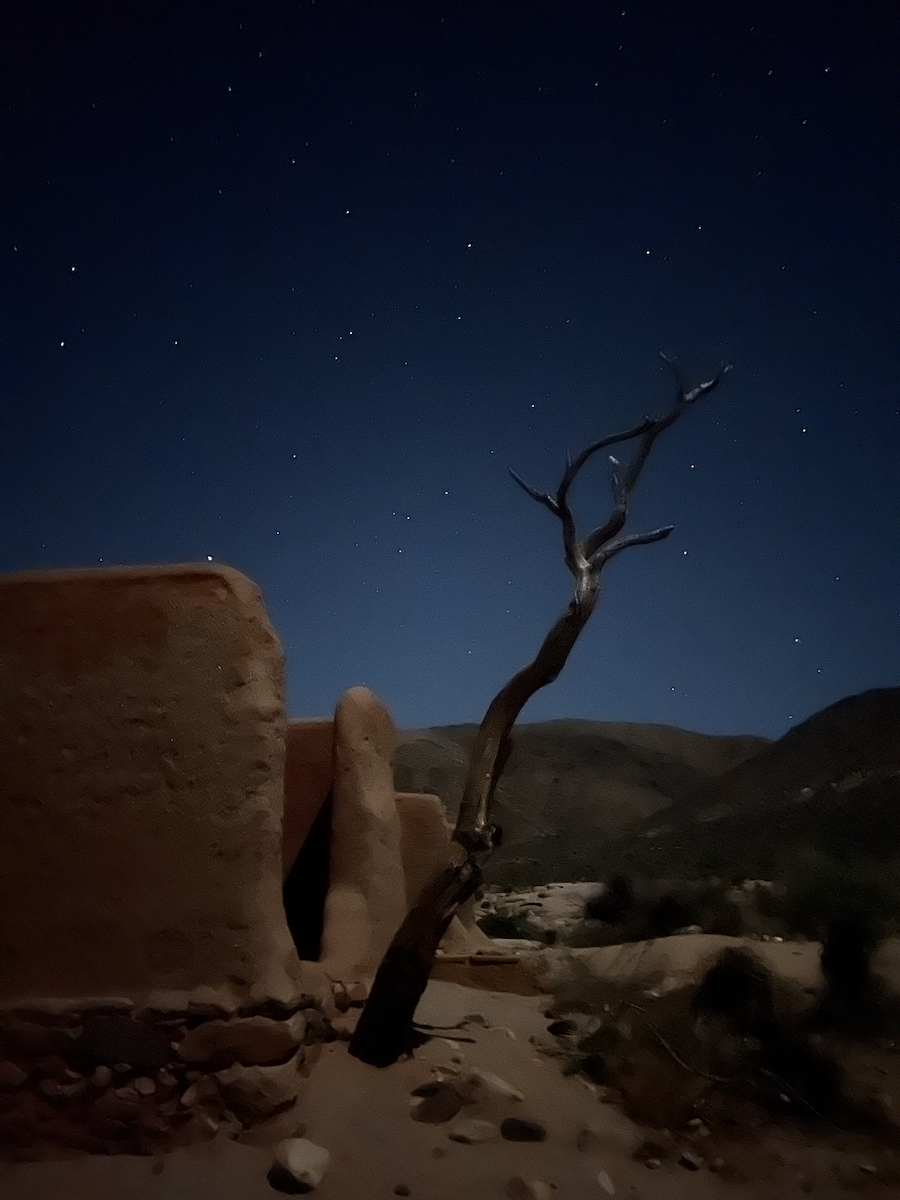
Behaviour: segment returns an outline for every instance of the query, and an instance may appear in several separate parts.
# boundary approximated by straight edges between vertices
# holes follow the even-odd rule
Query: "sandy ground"
[[[513,1176],[546,1182],[556,1200],[601,1200],[610,1195],[638,1200],[786,1200],[801,1196],[896,1198],[900,1190],[886,1178],[883,1159],[873,1174],[859,1145],[824,1145],[790,1129],[778,1130],[761,1146],[737,1132],[732,1146],[718,1149],[736,1168],[729,1178],[705,1168],[690,1170],[672,1157],[653,1170],[630,1157],[640,1143],[659,1132],[638,1127],[582,1078],[562,1075],[559,1059],[539,1053],[536,1045],[553,1043],[546,1033],[546,996],[493,991],[433,978],[416,1013],[420,1022],[446,1026],[478,1013],[486,1024],[470,1023],[457,1034],[432,1039],[409,1060],[380,1071],[349,1057],[344,1041],[328,1044],[312,1071],[301,1103],[306,1136],[332,1153],[330,1169],[314,1194],[320,1200],[388,1200],[398,1194],[417,1200],[501,1200]],[[158,1158],[98,1157],[0,1167],[0,1200],[270,1200],[279,1195],[266,1181],[272,1150],[243,1146],[220,1137],[202,1146]],[[441,1073],[450,1079],[469,1064],[494,1072],[524,1093],[524,1101],[496,1101],[483,1113],[468,1105],[460,1115],[519,1116],[541,1123],[548,1132],[543,1143],[516,1143],[498,1139],[476,1145],[459,1144],[448,1137],[450,1124],[424,1124],[410,1119],[411,1090]],[[706,937],[684,937],[653,943],[653,973],[686,973],[712,949]],[[803,979],[814,977],[814,947],[771,945],[779,970]],[[611,956],[604,969],[610,969],[618,949],[618,969],[635,973],[636,948],[607,948],[590,954]],[[578,1150],[575,1140],[585,1127],[595,1131],[592,1150]],[[502,978],[502,968],[480,976],[488,986]],[[549,973],[556,969],[552,957],[544,965]]]

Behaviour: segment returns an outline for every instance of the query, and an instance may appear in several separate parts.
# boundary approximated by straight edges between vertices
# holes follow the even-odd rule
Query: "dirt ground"
[[[528,980],[536,978],[546,989],[563,966],[561,952],[546,951],[530,960],[531,978],[519,967],[472,968],[445,966],[429,984],[417,1013],[417,1021],[445,1028],[472,1017],[461,1029],[432,1039],[411,1058],[386,1069],[372,1068],[349,1056],[345,1040],[327,1044],[312,1070],[301,1104],[303,1135],[331,1152],[330,1168],[314,1194],[321,1200],[379,1200],[408,1195],[413,1200],[491,1200],[530,1193],[508,1188],[516,1177],[545,1184],[529,1194],[562,1200],[603,1200],[607,1196],[649,1200],[789,1200],[793,1197],[863,1197],[874,1200],[900,1195],[900,1151],[836,1129],[805,1129],[789,1120],[760,1122],[748,1112],[726,1127],[672,1129],[638,1123],[624,1114],[619,1096],[577,1075],[565,1075],[545,1014],[552,1001]],[[270,1200],[279,1194],[266,1182],[273,1151],[220,1138],[158,1158],[95,1157],[0,1167],[1,1200]],[[463,1144],[448,1137],[454,1120],[432,1125],[411,1119],[412,1089],[439,1078],[458,1079],[472,1065],[495,1073],[523,1093],[524,1100],[492,1099],[480,1108],[468,1104],[459,1116],[482,1116],[495,1123],[511,1115],[539,1123],[547,1132],[543,1142],[513,1142],[497,1137],[479,1144]],[[686,980],[726,939],[698,936],[671,937],[648,945],[579,952],[594,969],[639,983]],[[884,1046],[848,1050],[858,1079],[900,1110],[900,1050]],[[766,944],[772,967],[807,986],[816,979],[816,945]],[[668,1078],[657,1057],[647,1067],[653,1088],[681,1095],[686,1076],[674,1069]],[[887,949],[881,971],[900,974],[900,949]],[[658,1160],[640,1161],[640,1148],[648,1139],[658,1145]]]

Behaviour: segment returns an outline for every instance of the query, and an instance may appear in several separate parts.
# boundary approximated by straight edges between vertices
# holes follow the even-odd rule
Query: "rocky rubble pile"
[[[181,1011],[131,1007],[126,1001],[106,1002],[63,1013],[34,1008],[0,1013],[0,1156],[10,1162],[69,1156],[74,1152],[151,1155],[223,1133],[239,1140],[258,1143],[275,1142],[295,1132],[298,1095],[321,1043],[338,1037],[318,998],[306,996],[289,1005],[271,999],[230,1011],[213,1002],[194,1001]]]

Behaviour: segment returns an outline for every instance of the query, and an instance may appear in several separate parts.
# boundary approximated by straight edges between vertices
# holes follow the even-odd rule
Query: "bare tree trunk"
[[[713,389],[730,367],[725,367],[712,379],[687,392],[680,380],[674,407],[660,419],[646,419],[632,429],[598,440],[569,462],[556,495],[538,491],[512,473],[519,485],[562,520],[566,564],[575,578],[575,596],[545,638],[534,660],[510,679],[493,699],[480,725],[471,755],[448,865],[425,887],[395,936],[380,965],[369,996],[349,1046],[350,1053],[374,1066],[387,1066],[414,1047],[416,1036],[413,1024],[415,1010],[426,987],[438,946],[457,910],[481,885],[484,867],[493,849],[495,829],[489,823],[490,805],[510,749],[509,736],[516,719],[530,697],[557,678],[598,601],[602,568],[615,554],[628,547],[662,540],[672,532],[671,525],[647,533],[619,536],[626,522],[628,500],[657,437],[695,400]],[[623,474],[612,471],[613,511],[609,519],[579,543],[567,495],[574,479],[589,458],[607,446],[639,439],[635,455]]]

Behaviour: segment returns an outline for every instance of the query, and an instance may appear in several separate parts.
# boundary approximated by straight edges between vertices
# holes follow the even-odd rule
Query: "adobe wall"
[[[294,719],[288,722],[286,731],[282,858],[282,877],[286,878],[318,815],[332,788],[334,777],[334,721],[330,718]]]
[[[297,868],[284,892],[290,925],[301,942],[320,939],[319,957],[326,975],[347,982],[369,982],[407,910],[414,904],[426,882],[448,861],[453,828],[437,795],[395,792],[392,771],[397,734],[387,709],[369,689],[356,687],[341,696],[334,720],[290,721],[287,733],[284,866],[286,878],[297,859]],[[463,904],[441,943],[446,954],[469,954],[495,948],[474,922],[474,901]],[[315,837],[315,862],[296,856],[302,842],[329,796],[331,831]],[[306,939],[306,912],[317,927],[315,939]],[[319,853],[326,859],[327,894],[320,873]]]
[[[185,994],[204,986],[236,998],[270,996],[287,1000],[299,993],[301,972],[281,907],[285,714],[281,650],[253,583],[226,566],[191,566],[33,573],[0,580],[0,1008],[32,997],[125,996],[137,1001],[158,989]]]

